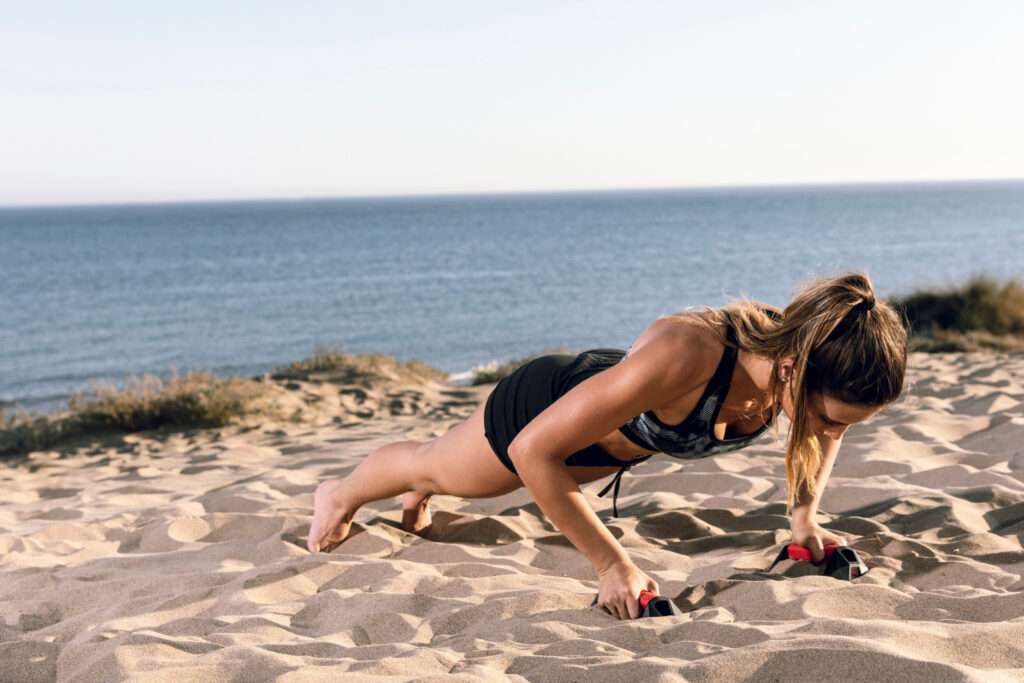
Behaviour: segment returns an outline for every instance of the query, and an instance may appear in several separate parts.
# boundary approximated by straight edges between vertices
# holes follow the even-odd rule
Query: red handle
[[[788,555],[791,560],[808,561],[813,561],[813,557],[811,551],[797,544],[793,543],[788,546]],[[833,544],[824,546],[826,561],[830,559],[835,549],[840,546]]]
[[[658,596],[651,592],[646,590],[642,590],[638,597],[641,610],[645,609],[650,601]]]

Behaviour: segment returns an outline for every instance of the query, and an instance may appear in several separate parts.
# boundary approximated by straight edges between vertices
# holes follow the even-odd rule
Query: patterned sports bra
[[[679,459],[699,459],[745,447],[760,438],[771,425],[772,420],[753,433],[730,439],[718,439],[714,433],[714,426],[723,403],[728,393],[739,350],[735,346],[726,345],[720,362],[693,411],[680,423],[672,425],[663,422],[650,410],[630,420],[619,429],[630,441],[646,449],[657,451]],[[597,496],[603,496],[613,489],[613,515],[618,518],[617,499],[622,475],[634,465],[652,456],[642,456],[634,460],[625,462],[613,479]],[[735,343],[735,332],[729,327],[726,334],[729,342]],[[768,313],[774,318],[781,321],[781,316],[773,312]]]
[[[714,427],[722,405],[728,393],[738,353],[737,347],[726,345],[720,362],[692,412],[680,423],[672,425],[663,422],[650,410],[631,419],[619,429],[630,441],[644,448],[664,453],[672,457],[684,459],[698,459],[721,453],[737,450],[751,444],[763,435],[770,425],[772,420],[753,433],[730,439],[718,439],[714,433]],[[735,334],[730,327],[727,331],[727,339],[735,344]]]

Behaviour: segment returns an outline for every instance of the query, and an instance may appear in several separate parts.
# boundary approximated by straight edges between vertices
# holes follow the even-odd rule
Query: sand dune
[[[660,456],[625,475],[616,520],[598,482],[586,488],[588,498],[638,563],[685,612],[684,616],[621,623],[589,604],[597,587],[591,567],[546,521],[524,491],[480,502],[435,496],[433,525],[426,539],[401,531],[398,499],[370,505],[358,514],[353,536],[332,553],[311,555],[304,548],[314,486],[324,477],[346,474],[372,448],[393,440],[441,433],[480,402],[485,390],[440,386],[340,386],[324,378],[291,381],[281,394],[297,421],[98,442],[70,453],[41,452],[0,469],[5,504],[0,508],[0,680],[261,680],[306,681],[380,677],[471,680],[820,680],[981,681],[1024,680],[1024,355],[914,355],[914,383],[905,400],[849,433],[822,507],[829,527],[845,534],[872,570],[849,583],[826,577],[806,563],[787,562],[764,572],[788,537],[781,447],[768,438],[748,450],[684,464]]]

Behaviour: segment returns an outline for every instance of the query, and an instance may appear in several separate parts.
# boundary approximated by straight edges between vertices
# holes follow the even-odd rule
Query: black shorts
[[[626,353],[616,349],[596,349],[576,355],[546,355],[530,361],[499,382],[486,401],[484,413],[485,435],[498,458],[511,472],[517,473],[506,451],[518,433],[536,416],[575,386],[592,376],[617,364]],[[565,462],[572,466],[606,466],[623,467],[626,463],[615,458],[595,444],[570,455]]]

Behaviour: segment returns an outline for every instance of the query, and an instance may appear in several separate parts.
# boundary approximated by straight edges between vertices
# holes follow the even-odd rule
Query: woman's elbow
[[[521,478],[524,472],[528,473],[542,463],[551,460],[528,434],[521,432],[510,444],[507,451],[510,460]]]
[[[521,435],[517,435],[509,445],[507,449],[507,454],[515,469],[521,475],[522,471],[522,467],[525,463],[525,455],[530,451],[525,439]]]

